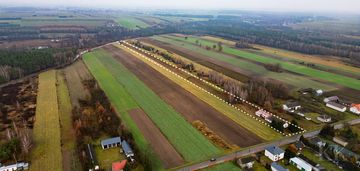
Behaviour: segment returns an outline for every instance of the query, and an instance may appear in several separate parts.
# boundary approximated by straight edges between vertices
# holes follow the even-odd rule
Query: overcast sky
[[[302,11],[311,12],[320,12],[353,13],[360,13],[360,0],[0,0],[0,5],[15,6],[79,6],[86,7],[119,8],[170,8],[183,9],[187,8],[192,9],[238,9],[255,10],[278,11],[291,11],[298,12]]]

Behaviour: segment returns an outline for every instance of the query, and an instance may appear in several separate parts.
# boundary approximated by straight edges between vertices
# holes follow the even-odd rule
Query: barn
[[[114,137],[112,138],[106,139],[101,141],[101,145],[103,149],[106,149],[114,147],[119,147],[121,144],[121,138],[119,137]]]
[[[346,111],[346,107],[338,103],[331,101],[329,102],[327,102],[326,105],[328,107],[341,112],[345,112]]]

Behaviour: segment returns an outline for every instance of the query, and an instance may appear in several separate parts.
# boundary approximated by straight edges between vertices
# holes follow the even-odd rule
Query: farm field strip
[[[272,116],[277,118],[277,119],[281,120],[286,123],[290,124],[298,128],[303,132],[306,131],[302,128],[296,125],[292,124],[288,121],[266,110],[257,105],[246,100],[227,91],[218,86],[203,79],[195,75],[180,67],[178,67],[174,64],[168,61],[163,59],[160,57],[150,53],[151,52],[146,51],[143,49],[137,47],[124,41],[125,44],[143,52],[144,53],[165,63],[170,66],[179,70],[182,72],[186,73],[186,74],[195,78],[203,82],[211,87],[227,94],[234,97],[251,106],[257,109],[258,110],[263,110],[267,112]],[[240,109],[240,111],[250,116],[250,114]],[[231,106],[235,108],[237,108],[237,107],[229,103],[227,103]],[[296,135],[294,134],[288,134],[287,136]],[[205,91],[208,91],[204,89],[200,87],[202,89]],[[218,98],[221,98],[217,96],[215,96]]]
[[[231,104],[230,104],[221,98],[213,94],[183,77],[172,71],[162,65],[147,57],[146,57],[139,53],[127,47],[122,45],[121,49],[122,48],[128,50],[132,53],[144,59],[143,61],[151,65],[155,69],[176,83],[192,93],[196,96],[216,109],[240,125],[259,136],[266,140],[272,140],[281,137],[281,132],[275,129],[271,129],[271,126],[267,123],[251,115]],[[253,125],[258,123],[263,123],[259,125],[260,129],[258,127],[256,128],[253,127]],[[240,118],[238,114],[244,114],[245,117]],[[171,77],[171,74],[175,76],[176,77]],[[165,72],[169,72],[170,74],[166,74]]]
[[[214,63],[218,63],[222,62],[226,63],[226,67],[229,69],[242,74],[250,72],[252,74],[246,74],[249,76],[255,75],[259,76],[263,76],[265,78],[270,78],[298,88],[308,88],[309,86],[320,89],[327,90],[331,90],[335,89],[334,86],[330,86],[311,79],[304,76],[296,75],[289,73],[285,72],[281,73],[277,73],[266,70],[263,66],[246,60],[241,58],[235,58],[232,56],[223,53],[219,53],[214,51],[209,51],[190,43],[180,40],[162,36],[154,36],[152,38],[158,41],[167,43],[172,45],[176,47],[181,47],[186,49],[194,53],[199,53],[203,55],[209,59],[204,59]],[[239,67],[243,71],[238,71]],[[214,59],[216,61],[210,61]],[[286,80],[283,79],[286,78]]]
[[[356,67],[350,66],[342,62],[337,60],[335,60],[321,59],[325,57],[304,54],[300,53],[281,49],[274,48],[257,44],[252,44],[255,48],[260,50],[252,50],[250,51],[254,51],[269,55],[275,55],[280,58],[285,60],[289,60],[290,59],[299,62],[309,62],[314,63],[325,68],[327,68],[342,71],[353,74],[358,75],[360,75],[360,69]],[[201,36],[200,38],[211,41],[216,42],[223,42],[223,43],[228,45],[234,47],[236,43],[235,41],[229,40],[223,38],[211,36]]]
[[[113,59],[111,55],[102,50],[85,55],[85,60],[91,71],[101,79],[100,82],[106,80],[101,74],[97,73],[99,71],[106,74],[110,74],[113,84],[123,87],[123,90],[127,92],[129,96],[133,98],[133,101],[143,109],[176,149],[182,155],[186,161],[194,161],[203,159],[220,153],[221,151],[212,144],[199,132],[194,128],[175,111],[163,101],[143,83],[120,63]],[[119,99],[120,95],[112,97]],[[93,71],[94,64],[97,69]],[[117,89],[113,89],[113,91],[117,91]],[[115,92],[107,92],[111,94]]]
[[[138,27],[143,28],[149,27],[150,26],[146,23],[134,17],[126,16],[122,17],[121,17],[115,20],[118,23],[122,26],[127,28],[130,29],[138,29]]]
[[[226,45],[223,45],[223,52],[229,54],[241,57],[247,59],[266,64],[275,64],[279,63],[285,69],[289,71],[297,73],[315,78],[334,83],[340,85],[358,90],[360,90],[360,81],[349,77],[331,73],[324,71],[319,70],[295,64],[272,58],[268,58],[263,56],[247,52],[232,48]],[[198,39],[193,37],[189,37],[185,40],[181,38],[173,36],[169,36],[169,37],[185,42],[190,42],[194,43]],[[201,43],[210,46],[210,47],[216,43],[214,42],[209,41],[202,39],[201,39]]]
[[[63,170],[67,171],[74,170],[81,170],[80,165],[76,151],[76,140],[75,133],[73,129],[72,120],[72,107],[68,88],[65,82],[65,79],[62,72],[58,70],[57,75],[57,91],[59,110],[59,115],[61,126],[61,140],[62,144],[63,164]]]
[[[31,153],[31,160],[30,171],[47,170],[57,171],[61,171],[63,167],[62,164],[61,141],[61,137],[59,117],[59,109],[57,96],[56,79],[56,70],[50,70],[39,75],[39,83],[37,100],[36,115],[36,119],[33,132],[34,132],[34,140],[35,146]]]

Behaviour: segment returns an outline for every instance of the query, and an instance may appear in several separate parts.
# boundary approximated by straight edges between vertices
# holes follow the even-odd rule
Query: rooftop
[[[288,171],[288,169],[286,169],[282,166],[275,162],[274,162],[270,165],[278,171]]]
[[[124,161],[112,163],[112,171],[120,171],[124,169],[126,165],[127,161],[128,160],[122,160]]]
[[[250,156],[250,157],[241,158],[241,163],[246,164],[244,163],[249,163],[255,161],[255,158]]]
[[[352,107],[358,108],[356,109],[360,111],[360,104],[351,104],[351,108]]]
[[[311,170],[312,168],[312,166],[308,163],[302,159],[298,157],[294,157],[289,160],[295,163],[300,166],[306,170]]]
[[[346,107],[338,103],[331,101],[330,101],[326,104],[328,104],[341,109],[344,108]]]
[[[125,153],[133,153],[131,148],[129,144],[124,140],[122,142],[122,147]]]
[[[286,106],[291,108],[292,107],[301,106],[299,102],[295,101],[287,101],[286,104]]]
[[[101,141],[101,145],[105,145],[117,143],[121,143],[121,138],[119,137],[114,137],[112,138],[106,139]]]
[[[280,148],[276,146],[269,146],[265,148],[265,150],[273,154],[274,155],[279,155],[283,153],[285,153],[283,152],[285,151]]]

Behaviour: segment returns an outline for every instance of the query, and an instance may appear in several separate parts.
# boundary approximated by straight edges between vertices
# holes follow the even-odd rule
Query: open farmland
[[[52,70],[43,73],[39,75],[39,81],[37,101],[36,114],[36,119],[34,127],[34,141],[36,145],[32,151],[31,156],[31,164],[30,171],[47,170],[58,171],[62,170],[62,160],[61,145],[60,141],[61,137],[60,129],[59,116],[56,83],[56,70]]]
[[[193,95],[185,89],[175,83],[142,61],[123,50],[115,47],[109,47],[108,50],[112,52],[117,59],[140,79],[159,96],[166,102],[185,117],[187,121],[192,122],[199,120],[207,124],[210,129],[214,131],[229,143],[242,147],[244,147],[260,143],[261,139],[245,129],[236,124],[235,122],[220,113],[211,106],[202,101],[196,96]],[[137,69],[141,67],[141,70]]]
[[[246,129],[250,131],[263,139],[268,140],[272,140],[281,137],[281,135],[277,133],[269,127],[265,125],[261,124],[253,118],[225,103],[221,100],[204,91],[195,85],[188,82],[183,78],[178,76],[174,75],[165,69],[166,68],[159,67],[155,64],[146,60],[142,60],[146,63],[151,66],[159,72],[191,93],[217,110],[237,123]],[[138,55],[134,53],[133,54],[140,59],[142,58]],[[255,128],[254,125],[259,125]]]
[[[288,71],[307,76],[312,78],[321,80],[333,83],[354,89],[360,90],[360,81],[356,79],[341,75],[315,69],[305,66],[295,64],[272,58],[270,58],[255,54],[244,51],[238,49],[232,48],[224,44],[222,52],[228,54],[236,56],[245,59],[266,64],[281,64],[282,68]],[[184,42],[191,43],[195,43],[199,38],[189,37],[185,40],[184,38],[172,36],[167,36],[169,38]],[[215,42],[200,39],[200,43],[211,47],[217,43]]]
[[[123,16],[117,19],[116,20],[117,23],[121,26],[125,27],[129,29],[136,29],[149,27],[149,25],[143,21],[138,19],[134,17],[127,16]]]
[[[186,51],[201,60],[204,60],[225,68],[240,74],[243,74],[249,77],[257,76],[261,76],[265,78],[269,78],[280,81],[293,87],[300,88],[306,88],[310,86],[325,90],[330,90],[334,89],[334,86],[330,86],[310,79],[303,76],[295,75],[287,72],[279,73],[273,72],[266,70],[263,66],[245,59],[240,58],[236,58],[230,55],[213,51],[206,50],[202,48],[191,43],[184,43],[180,41],[169,38],[158,36],[152,37],[158,41],[163,42],[171,45],[172,47],[182,51]],[[217,69],[210,66],[207,66],[215,70]],[[182,55],[186,58],[188,56]],[[231,75],[227,75],[231,77]]]
[[[137,108],[139,105],[144,111],[154,123],[162,132],[168,140],[183,157],[187,161],[200,160],[219,153],[221,151],[214,146],[194,128],[189,124],[175,111],[163,101],[153,92],[122,65],[112,58],[111,55],[102,50],[86,54],[85,57],[85,61],[91,72],[97,80],[109,98],[121,115],[121,118],[131,122],[126,122],[127,126],[131,123],[130,127],[134,130],[134,138],[136,139],[142,136],[141,132],[127,113],[128,110]],[[143,146],[146,146],[144,139],[140,139]],[[148,103],[150,101],[153,103]]]

